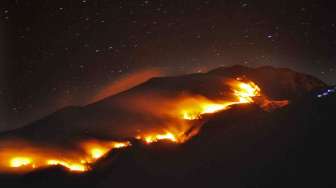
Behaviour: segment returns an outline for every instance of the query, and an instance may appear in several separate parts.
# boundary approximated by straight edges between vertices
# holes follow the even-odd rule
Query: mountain
[[[223,94],[229,90],[228,86],[222,83],[224,79],[230,79],[238,77],[246,77],[259,85],[265,95],[273,99],[279,99],[294,100],[310,92],[327,86],[325,83],[311,76],[300,73],[287,69],[269,67],[251,68],[240,66],[233,66],[231,67],[222,67],[211,71],[207,73],[201,73],[171,77],[163,77],[153,78],[131,89],[89,105],[81,107],[68,107],[24,127],[13,131],[8,132],[2,135],[16,136],[34,140],[45,140],[59,142],[82,135],[118,138],[122,135],[122,137],[132,137],[137,131],[139,127],[144,128],[140,124],[147,124],[149,128],[151,124],[164,124],[168,119],[163,119],[153,116],[154,113],[164,106],[165,103],[170,103],[181,95],[188,94],[192,94],[204,96],[211,99],[216,99],[223,98]]]
[[[332,187],[336,185],[334,181],[335,155],[332,150],[334,143],[334,120],[336,100],[335,88],[327,85],[313,77],[287,69],[269,67],[251,68],[239,66],[223,67],[202,74],[194,74],[172,77],[154,78],[129,90],[107,98],[96,103],[81,107],[70,107],[59,111],[45,118],[17,130],[2,133],[0,141],[18,138],[46,147],[70,148],[80,140],[84,138],[115,139],[128,139],[133,143],[131,147],[113,150],[93,165],[91,170],[83,174],[71,173],[60,167],[43,168],[28,173],[15,175],[5,174],[0,176],[0,184],[13,187],[27,186],[36,187],[59,187],[63,186],[100,187],[122,186],[127,187],[228,187]],[[252,81],[260,87],[262,92],[267,98],[290,101],[288,105],[271,111],[266,111],[256,103],[234,105],[229,109],[207,115],[204,119],[195,121],[196,124],[202,124],[198,133],[185,142],[177,144],[165,141],[147,144],[133,137],[141,130],[158,130],[180,122],[162,115],[169,111],[172,103],[182,96],[201,96],[214,101],[221,98],[230,98],[230,88],[226,81],[238,78]]]

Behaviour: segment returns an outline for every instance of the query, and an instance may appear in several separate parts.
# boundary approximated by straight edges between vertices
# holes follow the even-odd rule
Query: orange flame
[[[127,142],[113,142],[115,141],[109,142],[89,141],[83,144],[82,143],[82,147],[85,151],[87,153],[90,155],[90,160],[96,160],[100,158],[113,149],[127,147],[131,145],[130,142],[126,141]]]
[[[260,96],[260,89],[255,83],[251,82],[243,83],[245,82],[240,82],[234,90],[234,92],[235,96],[239,99],[239,103],[249,103],[253,102],[253,97]]]
[[[47,160],[47,164],[48,166],[59,165],[64,167],[70,170],[70,171],[74,171],[83,172],[88,170],[88,167],[86,165],[77,163],[72,163],[68,162],[55,159],[49,159],[51,160]]]
[[[217,112],[226,109],[231,105],[235,103],[231,102],[215,102],[210,100],[203,97],[198,97],[196,98],[190,98],[185,100],[181,106],[180,113],[180,117],[185,120],[192,120],[201,119],[203,114],[209,114]]]
[[[29,171],[32,169],[45,167],[50,166],[62,166],[66,168],[70,171],[79,172],[84,172],[90,169],[90,164],[96,161],[113,149],[118,148],[122,148],[130,146],[130,142],[119,142],[95,141],[89,140],[91,141],[86,141],[81,144],[81,148],[83,148],[84,152],[74,151],[67,151],[61,156],[57,153],[62,153],[65,151],[50,151],[49,149],[45,149],[33,146],[26,143],[23,144],[24,148],[29,148],[22,151],[20,148],[14,149],[2,149],[0,152],[0,159],[4,162],[0,162],[0,169],[12,169],[15,171]]]
[[[210,114],[230,108],[232,105],[237,104],[250,103],[254,102],[253,98],[260,95],[261,90],[255,83],[251,82],[243,82],[238,79],[229,83],[232,87],[233,92],[233,96],[232,100],[218,101],[214,101],[209,99],[202,96],[194,96],[186,97],[177,103],[175,111],[177,110],[178,118],[182,120],[195,120],[202,119],[202,116],[206,114]],[[185,136],[183,131],[178,132],[174,131],[165,131],[165,134],[159,133],[151,133],[144,136],[137,136],[137,138],[142,140],[147,144],[160,141],[165,140],[175,143],[180,143],[185,141],[189,138]]]
[[[28,157],[15,157],[11,159],[10,158],[9,165],[9,166],[14,168],[30,165],[32,163],[32,159]]]
[[[141,139],[145,141],[148,144],[155,142],[162,141],[162,140],[166,140],[174,143],[178,143],[179,141],[177,137],[177,136],[170,132],[167,132],[163,134],[152,134],[145,136],[142,138],[141,136],[137,136],[137,139]]]
[[[181,108],[181,115],[182,119],[188,120],[192,120],[201,119],[203,114],[209,114],[228,109],[231,105],[236,104],[250,103],[254,102],[252,97],[260,96],[261,89],[253,82],[242,82],[237,80],[231,84],[233,88],[233,92],[235,99],[231,101],[212,101],[203,97],[196,98],[191,98],[184,100],[184,104]]]
[[[168,129],[154,131],[149,133],[143,133],[135,138],[142,140],[146,143],[149,144],[165,140],[174,143],[182,143],[198,133],[199,128],[191,129],[194,122],[200,122],[195,120],[203,119],[204,115],[214,113],[228,109],[234,104],[253,103],[258,103],[261,107],[270,108],[281,107],[286,105],[289,101],[272,102],[261,96],[261,90],[256,84],[250,81],[243,81],[239,79],[225,83],[231,86],[232,91],[228,93],[228,99],[222,100],[212,100],[202,96],[189,96],[178,99],[174,104],[169,106],[171,108],[164,108],[169,112],[163,114],[173,117],[176,124],[170,125]],[[26,143],[23,144],[25,148],[30,148],[30,151],[21,151],[20,148],[14,149],[0,149],[0,170],[5,168],[23,170],[30,170],[42,167],[59,165],[64,167],[71,171],[78,172],[84,172],[90,169],[90,165],[98,160],[115,148],[122,148],[131,146],[130,141],[121,142],[93,140],[80,142],[78,149],[82,152],[75,151],[67,151],[65,156],[60,156],[54,153],[63,153],[56,150],[51,151],[32,146]]]

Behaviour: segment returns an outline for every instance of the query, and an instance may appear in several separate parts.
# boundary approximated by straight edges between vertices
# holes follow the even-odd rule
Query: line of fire
[[[200,95],[187,96],[177,100],[174,109],[165,109],[175,118],[183,122],[184,127],[176,127],[180,125],[171,125],[168,129],[142,133],[138,135],[134,135],[134,139],[138,140],[149,145],[153,143],[163,141],[175,144],[181,144],[186,142],[193,136],[198,134],[200,126],[194,128],[195,122],[201,122],[208,116],[212,114],[230,109],[234,105],[253,103],[258,105],[266,111],[270,111],[275,108],[286,106],[288,102],[287,100],[281,101],[273,101],[264,96],[260,87],[253,82],[245,79],[237,78],[225,84],[231,87],[230,91],[233,99],[213,100]],[[113,150],[120,149],[124,149],[132,146],[132,141],[128,140],[119,141],[111,140],[105,140],[90,139],[79,142],[74,150],[64,149],[58,149],[41,147],[24,140],[11,140],[6,143],[0,143],[0,171],[7,172],[13,172],[17,173],[26,172],[41,168],[45,168],[49,166],[62,166],[70,171],[79,173],[89,171],[96,162]]]

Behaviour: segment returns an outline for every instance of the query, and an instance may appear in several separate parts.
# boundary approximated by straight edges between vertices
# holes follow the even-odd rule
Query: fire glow
[[[11,159],[10,160],[9,165],[11,166],[9,167],[18,168],[16,167],[26,166],[32,163],[32,159],[28,157],[15,157]]]
[[[53,166],[62,166],[70,170],[70,171],[74,171],[83,172],[88,170],[88,168],[83,164],[75,163],[71,163],[64,161],[52,159],[48,160],[46,164],[51,166],[55,165]]]
[[[203,114],[209,114],[228,109],[231,105],[238,104],[250,103],[254,102],[252,97],[260,96],[261,92],[260,88],[253,82],[242,82],[238,80],[231,84],[233,88],[233,92],[235,99],[231,101],[212,101],[203,97],[195,99],[191,98],[184,101],[185,105],[181,107],[181,117],[186,120],[192,120],[201,119]]]
[[[102,143],[98,141],[92,141],[82,144],[82,148],[87,152],[85,153],[89,154],[91,159],[89,160],[96,160],[100,158],[113,149],[120,148],[122,148],[130,146],[130,142],[126,141],[127,142],[112,142]]]
[[[77,172],[84,172],[90,170],[90,165],[98,160],[109,152],[114,149],[127,147],[130,146],[130,142],[127,141],[123,142],[113,142],[91,140],[89,141],[85,141],[79,146],[82,148],[82,152],[75,151],[71,152],[65,152],[65,155],[60,155],[55,152],[50,152],[49,150],[35,147],[27,144],[23,144],[25,148],[31,148],[28,150],[22,151],[18,148],[17,150],[13,149],[6,151],[1,151],[0,157],[3,162],[0,164],[2,169],[5,168],[10,168],[13,172],[18,171],[30,171],[31,169],[48,167],[49,166],[62,166],[70,171]],[[59,151],[60,154],[64,151]]]
[[[238,104],[250,103],[254,102],[253,98],[261,95],[261,91],[259,87],[254,83],[250,81],[248,82],[242,82],[240,78],[236,78],[238,79],[233,81],[229,84],[232,86],[233,94],[234,96],[232,100],[218,101],[214,101],[206,98],[202,96],[193,96],[185,98],[178,103],[176,108],[178,114],[178,118],[189,121],[202,119],[202,116],[206,114],[210,114],[229,109],[231,105]],[[143,136],[137,136],[138,139],[142,139],[145,143],[149,144],[163,140],[169,141],[173,143],[180,143],[184,142],[189,139],[183,132],[169,131],[165,131],[164,135],[163,133],[156,133],[150,134]],[[197,134],[196,132],[191,135]]]
[[[230,86],[231,92],[227,93],[230,97],[224,100],[212,100],[203,96],[197,96],[193,95],[177,100],[171,108],[166,109],[173,118],[188,128],[181,128],[179,124],[175,124],[169,125],[169,129],[165,130],[160,130],[133,136],[137,139],[149,144],[161,141],[167,141],[173,143],[182,143],[198,133],[199,129],[190,129],[195,121],[203,120],[204,115],[216,113],[230,108],[236,104],[257,103],[254,99],[261,96],[261,90],[256,84],[250,81],[243,81],[238,78],[225,84]],[[59,151],[51,148],[52,152],[24,143],[22,147],[31,149],[29,150],[21,151],[19,146],[16,150],[12,148],[0,150],[0,160],[6,162],[0,162],[0,170],[12,169],[20,171],[29,171],[33,169],[51,166],[62,166],[70,171],[77,172],[84,172],[90,170],[90,165],[100,159],[112,150],[118,148],[130,147],[131,143],[128,141],[121,142],[111,141],[87,140],[79,143],[77,148],[80,152],[76,151]],[[273,102],[264,98],[263,106]],[[287,105],[286,101],[281,103],[282,106]],[[64,152],[66,155],[58,155]]]
[[[163,134],[151,134],[143,137],[139,136],[137,136],[137,139],[144,140],[144,142],[148,144],[164,140],[169,141],[173,143],[177,143],[180,142],[177,138],[177,136],[170,132],[167,132]]]

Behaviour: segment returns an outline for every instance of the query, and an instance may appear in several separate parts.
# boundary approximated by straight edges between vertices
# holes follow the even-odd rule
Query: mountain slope
[[[237,66],[213,70],[204,74],[193,74],[176,77],[154,78],[127,91],[83,107],[69,107],[25,127],[14,131],[1,133],[0,144],[7,139],[20,138],[44,148],[57,148],[61,155],[67,155],[63,151],[73,150],[78,142],[87,138],[112,139],[128,139],[133,146],[113,150],[93,164],[91,170],[82,174],[71,173],[60,167],[42,168],[27,174],[11,175],[0,175],[0,185],[15,187],[27,186],[34,187],[66,187],[70,186],[83,187],[109,187],[113,186],[134,187],[219,187],[330,187],[335,186],[332,170],[336,167],[332,150],[334,143],[334,120],[336,100],[335,92],[318,79],[286,69],[278,69],[270,67],[263,67],[255,69]],[[165,141],[147,144],[134,137],[139,129],[146,130],[158,129],[167,126],[184,126],[181,122],[169,117],[162,118],[161,112],[170,111],[171,103],[182,96],[202,96],[212,100],[223,98],[231,99],[231,89],[226,81],[238,78],[237,77],[254,81],[269,98],[290,99],[289,105],[268,112],[256,103],[231,105],[231,108],[212,114],[205,115],[203,119],[190,121],[194,124],[202,124],[198,133],[185,142],[177,144]]]
[[[8,134],[31,139],[44,140],[44,139],[57,141],[84,135],[90,136],[115,137],[131,137],[136,133],[139,128],[144,128],[143,123],[148,127],[166,124],[167,119],[162,119],[152,115],[157,110],[166,103],[170,103],[178,97],[185,94],[192,94],[204,96],[211,99],[217,99],[226,97],[229,87],[221,82],[226,79],[233,79],[237,77],[246,77],[259,85],[264,93],[269,97],[273,99],[286,99],[291,100],[307,94],[311,91],[326,87],[326,84],[311,76],[295,72],[288,69],[281,69],[269,67],[250,68],[239,66],[224,68],[219,68],[204,74],[196,74],[174,77],[153,78],[146,82],[129,90],[90,105],[82,107],[72,107],[61,110],[43,119],[17,130],[9,132]],[[144,108],[150,108],[148,111]]]

